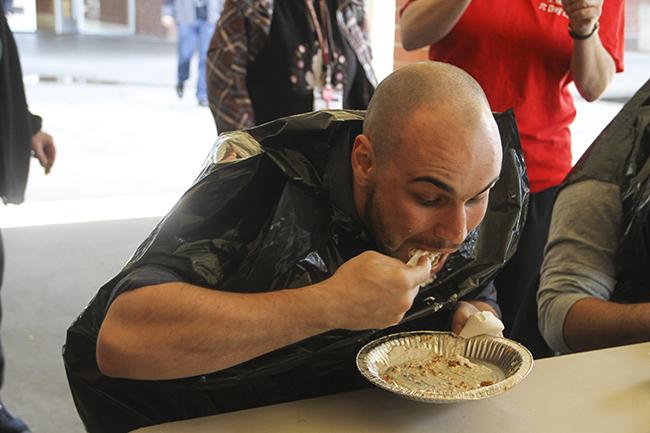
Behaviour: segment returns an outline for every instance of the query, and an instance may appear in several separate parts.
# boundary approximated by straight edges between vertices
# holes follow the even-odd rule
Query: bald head
[[[458,248],[470,232],[479,225],[487,210],[490,191],[497,182],[502,164],[502,152],[498,129],[486,98],[479,85],[467,74],[454,66],[428,62],[404,67],[395,72],[379,85],[373,97],[364,122],[364,131],[355,138],[350,159],[353,177],[353,192],[356,210],[381,251],[404,261],[408,260],[413,249],[438,252],[446,257]]]
[[[369,104],[362,131],[373,143],[378,157],[389,155],[399,142],[407,122],[416,110],[427,110],[433,118],[440,117],[444,112],[445,119],[437,119],[445,123],[449,128],[458,127],[466,127],[480,120],[484,123],[486,115],[491,116],[491,111],[486,96],[478,83],[468,74],[455,66],[438,62],[422,62],[403,67],[394,72],[379,84]]]

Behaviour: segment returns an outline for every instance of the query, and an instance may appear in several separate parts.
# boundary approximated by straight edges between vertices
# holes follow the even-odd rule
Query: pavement
[[[57,161],[50,175],[45,176],[34,160],[27,191],[27,201],[19,206],[0,207],[0,222],[5,240],[7,262],[3,293],[4,315],[2,333],[7,359],[6,383],[2,391],[3,402],[30,424],[34,432],[83,432],[70,396],[61,361],[61,348],[67,327],[102,284],[115,274],[156,222],[176,201],[197,175],[217,133],[208,108],[198,106],[192,85],[188,83],[185,99],[179,100],[175,93],[175,46],[173,42],[137,37],[58,36],[35,34],[17,34],[16,38],[21,54],[28,98],[32,111],[43,116],[45,130],[54,136],[58,148]],[[574,154],[580,155],[620,109],[623,103],[650,77],[650,53],[628,52],[626,56],[626,72],[617,76],[601,100],[589,104],[577,97],[578,115],[573,126]],[[193,63],[190,81],[196,79],[196,67]]]
[[[43,129],[54,137],[58,150],[56,163],[49,176],[44,176],[38,164],[33,159],[25,204],[0,209],[4,227],[153,216],[163,214],[192,182],[217,136],[210,109],[198,105],[196,97],[196,64],[192,63],[190,80],[186,84],[185,98],[179,100],[175,92],[176,44],[166,41],[134,37],[58,36],[30,34],[17,34],[30,110],[44,117]]]

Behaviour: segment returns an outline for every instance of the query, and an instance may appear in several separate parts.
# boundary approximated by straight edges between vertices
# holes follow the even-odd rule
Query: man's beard
[[[385,234],[389,233],[387,224],[383,221],[376,196],[376,190],[373,184],[369,189],[364,208],[364,216],[367,229],[380,252],[389,256],[397,258],[397,251],[393,248],[389,247],[390,240],[386,239]]]
[[[377,247],[380,252],[389,256],[407,261],[408,257],[399,257],[399,251],[401,247],[408,243],[415,247],[430,251],[449,250],[457,250],[461,244],[454,244],[440,238],[436,239],[423,239],[416,237],[406,239],[400,243],[394,242],[389,235],[391,232],[382,215],[381,207],[378,201],[375,186],[373,185],[369,187],[368,196],[364,206],[364,216],[366,227]]]

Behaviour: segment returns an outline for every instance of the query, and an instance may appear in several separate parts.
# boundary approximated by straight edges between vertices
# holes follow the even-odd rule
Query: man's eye
[[[468,203],[473,204],[480,203],[487,199],[489,197],[489,193],[487,192],[468,200]]]
[[[419,203],[424,206],[430,207],[439,205],[442,201],[440,198],[428,198],[426,199],[422,197],[418,198]]]

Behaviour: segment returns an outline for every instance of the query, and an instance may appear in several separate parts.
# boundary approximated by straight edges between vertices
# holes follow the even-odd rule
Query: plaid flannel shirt
[[[249,128],[256,124],[251,100],[246,85],[247,67],[262,49],[270,31],[273,13],[274,0],[226,0],[225,4],[211,41],[206,60],[207,70],[208,92],[211,109],[219,132]],[[371,65],[372,58],[366,29],[365,12],[363,0],[340,0],[336,13],[336,20],[345,38],[353,49],[371,84],[376,85],[377,80]]]

